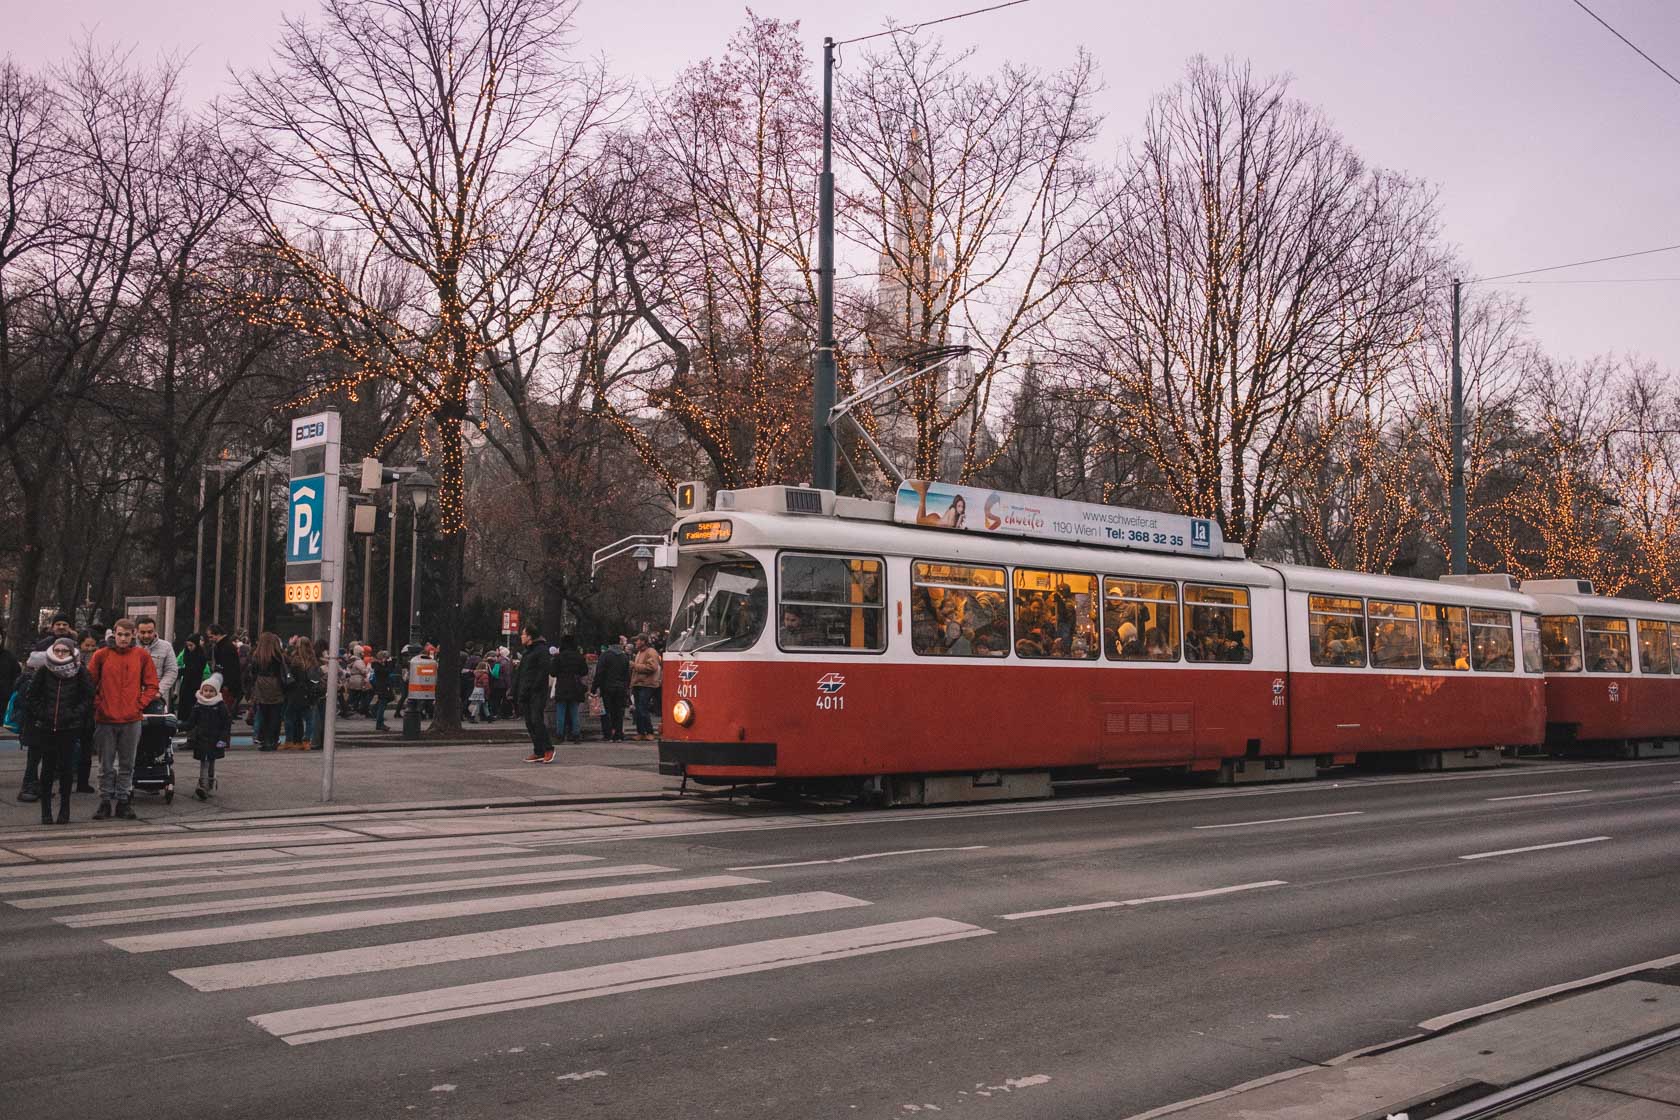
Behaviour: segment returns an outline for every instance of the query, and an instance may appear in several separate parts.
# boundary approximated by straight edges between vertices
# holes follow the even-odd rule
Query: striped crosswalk
[[[10,908],[99,937],[114,950],[161,961],[187,998],[216,1000],[216,993],[249,992],[272,1008],[253,1015],[245,1002],[239,1013],[279,1040],[299,1045],[840,960],[985,936],[989,929],[935,916],[859,924],[847,915],[872,906],[867,900],[828,891],[777,892],[769,880],[737,874],[695,874],[675,867],[461,838],[446,846],[358,845],[225,854],[212,866],[195,853],[159,861],[95,860],[49,866],[0,867],[0,901]],[[679,934],[684,952],[637,953],[637,940]],[[311,1002],[332,991],[313,982],[354,980],[356,998]],[[476,961],[499,962],[490,980],[462,983]]]

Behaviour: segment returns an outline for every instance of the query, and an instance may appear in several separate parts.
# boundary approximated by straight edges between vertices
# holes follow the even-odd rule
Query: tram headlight
[[[674,722],[685,728],[692,724],[694,713],[693,707],[687,699],[678,699],[673,705],[671,713]]]

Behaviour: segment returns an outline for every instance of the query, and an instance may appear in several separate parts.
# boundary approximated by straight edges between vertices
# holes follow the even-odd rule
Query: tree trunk
[[[438,648],[438,683],[432,734],[458,734],[461,729],[461,701],[460,678],[462,611],[466,534],[462,526],[464,502],[464,443],[461,430],[464,408],[455,405],[440,409],[436,417],[441,455],[439,474],[440,529],[442,533],[443,591],[436,632]]]

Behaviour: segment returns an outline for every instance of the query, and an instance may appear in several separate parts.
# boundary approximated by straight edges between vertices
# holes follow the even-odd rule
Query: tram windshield
[[[763,632],[768,602],[768,588],[763,568],[756,561],[745,560],[708,564],[700,568],[691,579],[686,594],[678,605],[669,631],[672,636],[666,652],[734,651],[750,648]]]

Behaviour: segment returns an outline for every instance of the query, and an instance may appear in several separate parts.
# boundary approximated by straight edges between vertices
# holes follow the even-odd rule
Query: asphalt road
[[[1494,773],[1366,777],[1246,790],[1154,789],[1019,805],[829,815],[665,806],[628,813],[623,827],[573,827],[510,813],[415,817],[410,836],[345,844],[262,833],[246,850],[170,852],[167,837],[136,859],[0,865],[0,1116],[504,1117],[901,1117],[925,1111],[985,1117],[1119,1117],[1414,1033],[1422,1020],[1680,951],[1680,762],[1531,764]]]

